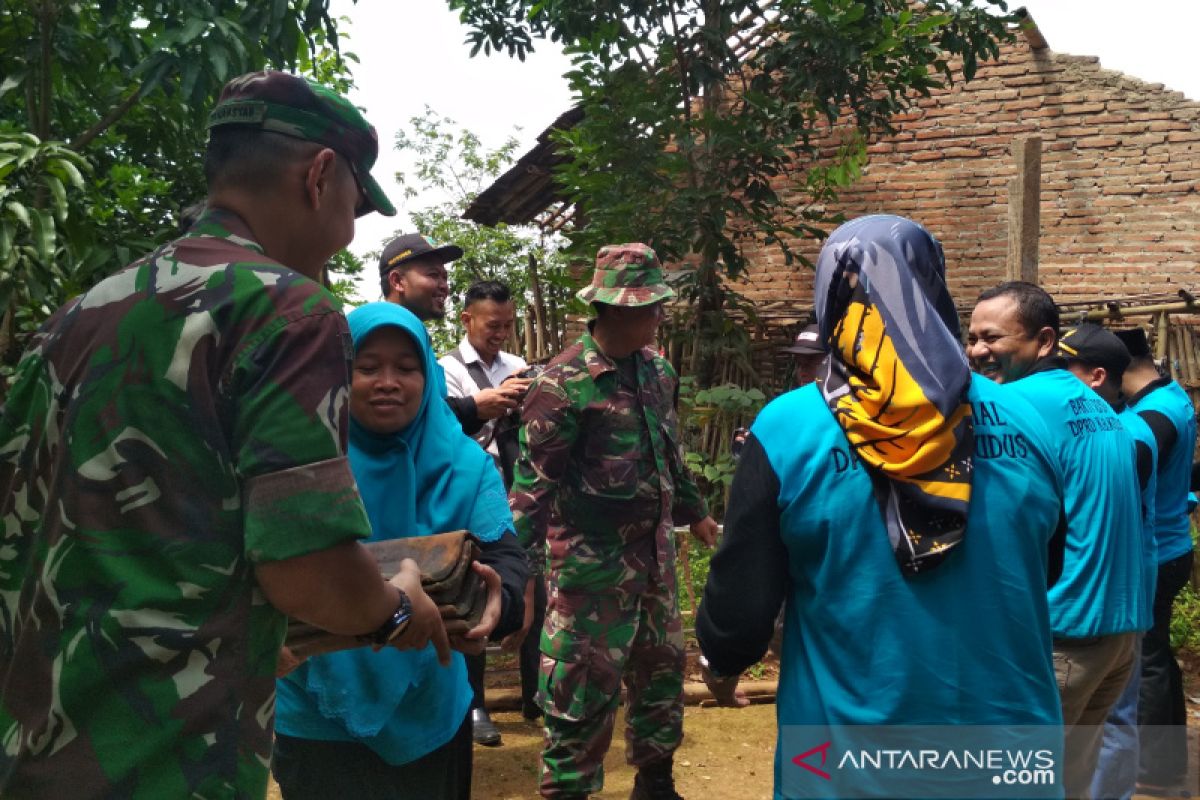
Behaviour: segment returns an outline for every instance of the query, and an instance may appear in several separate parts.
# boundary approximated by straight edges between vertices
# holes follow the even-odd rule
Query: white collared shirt
[[[526,368],[527,364],[520,356],[502,351],[497,356],[491,364],[485,363],[477,351],[464,336],[458,348],[467,364],[478,362],[482,365],[484,372],[494,387],[498,387],[506,378]],[[465,397],[472,396],[485,388],[477,385],[464,364],[448,353],[439,359],[439,364],[443,367],[449,397]],[[487,422],[473,438],[481,443],[488,442],[487,451],[498,458],[498,451],[492,437],[492,432],[495,426],[495,419]]]

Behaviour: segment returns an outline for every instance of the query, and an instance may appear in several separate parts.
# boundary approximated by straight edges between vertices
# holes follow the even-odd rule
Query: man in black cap
[[[1099,798],[1124,798],[1134,794],[1138,768],[1139,732],[1137,728],[1139,683],[1138,656],[1142,634],[1151,627],[1154,576],[1157,562],[1154,535],[1157,442],[1154,434],[1142,418],[1125,406],[1121,392],[1122,378],[1131,360],[1126,347],[1116,335],[1100,325],[1085,323],[1063,333],[1057,345],[1059,355],[1066,359],[1067,369],[1114,408],[1124,428],[1135,438],[1136,464],[1142,500],[1142,552],[1143,590],[1137,610],[1134,631],[1138,634],[1130,678],[1114,704],[1103,727],[1103,736],[1091,788],[1091,796]]]
[[[446,264],[463,257],[463,249],[453,244],[439,245],[426,236],[414,233],[400,235],[386,245],[380,258],[381,292],[386,300],[404,307],[424,322],[444,319],[449,288]],[[528,379],[509,377],[469,394],[452,391],[445,399],[467,435],[482,436],[488,422],[505,416],[517,408],[530,383]],[[484,675],[486,655],[467,656],[469,678],[475,695],[472,705],[473,738],[476,743],[488,746],[501,745],[502,737],[500,731],[491,720],[484,705]]]
[[[817,380],[819,367],[825,360],[827,351],[819,336],[819,328],[815,323],[806,326],[797,335],[792,345],[780,351],[794,355],[794,388],[802,387]]]
[[[424,322],[443,319],[446,314],[445,304],[449,293],[448,275],[445,265],[462,257],[464,251],[454,244],[440,245],[420,234],[403,234],[390,241],[384,249],[380,261],[381,293],[386,300],[403,306]]]
[[[403,306],[422,321],[441,320],[445,317],[449,288],[446,264],[463,257],[463,250],[454,244],[440,245],[420,234],[402,234],[385,245],[380,261],[381,292],[385,300]],[[528,385],[528,381],[510,381],[506,385],[483,389],[471,396],[446,398],[467,435],[476,435],[489,420],[498,419],[516,408]]]
[[[1158,449],[1154,531],[1157,549],[1157,577],[1153,608],[1153,625],[1143,638],[1138,716],[1142,737],[1138,780],[1140,792],[1158,794],[1177,794],[1187,775],[1186,711],[1184,703],[1182,676],[1170,644],[1170,625],[1174,599],[1190,576],[1194,556],[1188,510],[1188,496],[1192,457],[1196,442],[1196,413],[1188,395],[1175,381],[1161,375],[1155,365],[1146,336],[1140,328],[1117,332],[1133,359],[1121,382],[1130,407],[1155,433]]]

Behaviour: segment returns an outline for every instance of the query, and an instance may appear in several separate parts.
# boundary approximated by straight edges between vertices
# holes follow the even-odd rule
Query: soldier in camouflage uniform
[[[662,314],[662,302],[672,296],[653,250],[640,243],[601,248],[592,285],[578,295],[596,307],[597,317],[582,338],[557,357],[533,384],[523,404],[520,456],[510,500],[518,530],[536,566],[548,563],[549,599],[541,642],[540,694],[547,725],[541,791],[546,798],[583,798],[602,789],[602,760],[610,743],[622,676],[628,689],[627,760],[639,768],[633,798],[676,798],[671,771],[672,757],[682,738],[684,651],[676,588],[673,523],[691,524],[693,534],[711,546],[718,530],[682,460],[676,422],[677,377],[670,365],[651,348]]]
[[[212,115],[206,159],[208,209],[188,233],[105,280],[56,312],[34,336],[0,414],[0,795],[9,798],[245,798],[265,796],[274,704],[275,669],[288,613],[331,630],[419,648],[433,637],[448,660],[444,630],[411,561],[390,586],[357,540],[370,530],[346,459],[349,331],[335,299],[315,281],[327,259],[351,240],[356,214],[395,211],[368,172],[378,152],[375,132],[348,102],[325,89],[285,73],[256,73],[230,81]]]

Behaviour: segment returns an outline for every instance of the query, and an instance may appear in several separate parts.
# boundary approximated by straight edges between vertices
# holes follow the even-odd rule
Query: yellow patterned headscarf
[[[818,259],[816,304],[821,333],[830,348],[829,373],[822,386],[826,401],[855,452],[867,467],[898,563],[907,575],[933,569],[964,537],[970,496],[974,446],[968,391],[971,374],[958,337],[958,318],[944,282],[944,261],[939,243],[921,226],[902,217],[879,215],[859,218],[838,228],[828,239]]]

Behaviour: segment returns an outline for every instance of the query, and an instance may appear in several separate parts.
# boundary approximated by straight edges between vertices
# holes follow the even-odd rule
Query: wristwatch
[[[405,592],[399,590],[399,604],[395,611],[384,622],[379,628],[370,633],[360,635],[356,638],[361,642],[379,647],[384,646],[407,629],[413,613],[411,601]]]

